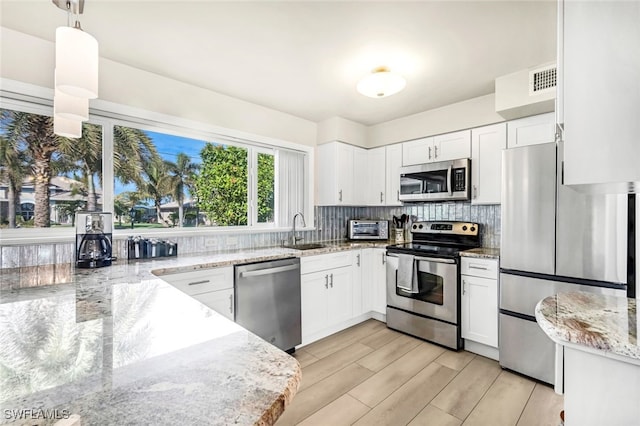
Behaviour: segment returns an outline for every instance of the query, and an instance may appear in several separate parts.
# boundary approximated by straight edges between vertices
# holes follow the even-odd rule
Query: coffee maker
[[[112,262],[112,214],[107,212],[78,212],[75,219],[76,227],[76,267],[83,268],[95,268],[99,267],[110,266]]]

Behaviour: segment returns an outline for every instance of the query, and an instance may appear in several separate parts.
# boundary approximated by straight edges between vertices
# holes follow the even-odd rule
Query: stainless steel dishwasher
[[[300,258],[289,258],[280,260],[239,265],[235,266],[234,284],[235,290],[235,322],[277,347],[290,353],[295,350],[295,346],[301,344],[301,299],[300,276]]]

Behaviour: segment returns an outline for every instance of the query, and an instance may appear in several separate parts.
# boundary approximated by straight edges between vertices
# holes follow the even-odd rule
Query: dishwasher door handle
[[[272,268],[241,272],[240,275],[241,278],[260,276],[272,274],[289,271],[298,269],[298,265],[287,265],[289,266],[284,266]]]

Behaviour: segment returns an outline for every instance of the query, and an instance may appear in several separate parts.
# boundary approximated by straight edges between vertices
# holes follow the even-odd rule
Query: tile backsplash
[[[472,205],[468,202],[448,202],[446,203],[429,203],[391,207],[354,207],[320,206],[315,207],[315,231],[298,232],[305,242],[338,240],[346,238],[346,227],[348,219],[381,219],[390,220],[393,215],[398,216],[405,214],[410,215],[416,220],[457,220],[481,223],[481,240],[483,247],[498,248],[500,243],[500,205]],[[263,232],[229,235],[176,237],[171,239],[178,243],[178,255],[183,254],[263,247],[278,246],[291,236],[291,232]],[[74,259],[74,242],[33,245],[0,246],[0,268],[11,268],[40,265],[73,263]],[[122,261],[126,261],[126,238],[115,240],[113,253]]]

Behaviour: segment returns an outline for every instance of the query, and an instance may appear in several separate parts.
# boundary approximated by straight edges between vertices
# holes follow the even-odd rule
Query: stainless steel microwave
[[[348,225],[348,239],[355,240],[385,240],[389,239],[389,221],[383,220],[349,220]]]
[[[400,168],[400,187],[399,200],[405,202],[443,201],[464,200],[470,200],[470,171],[471,163],[470,159],[455,160],[409,166]]]

